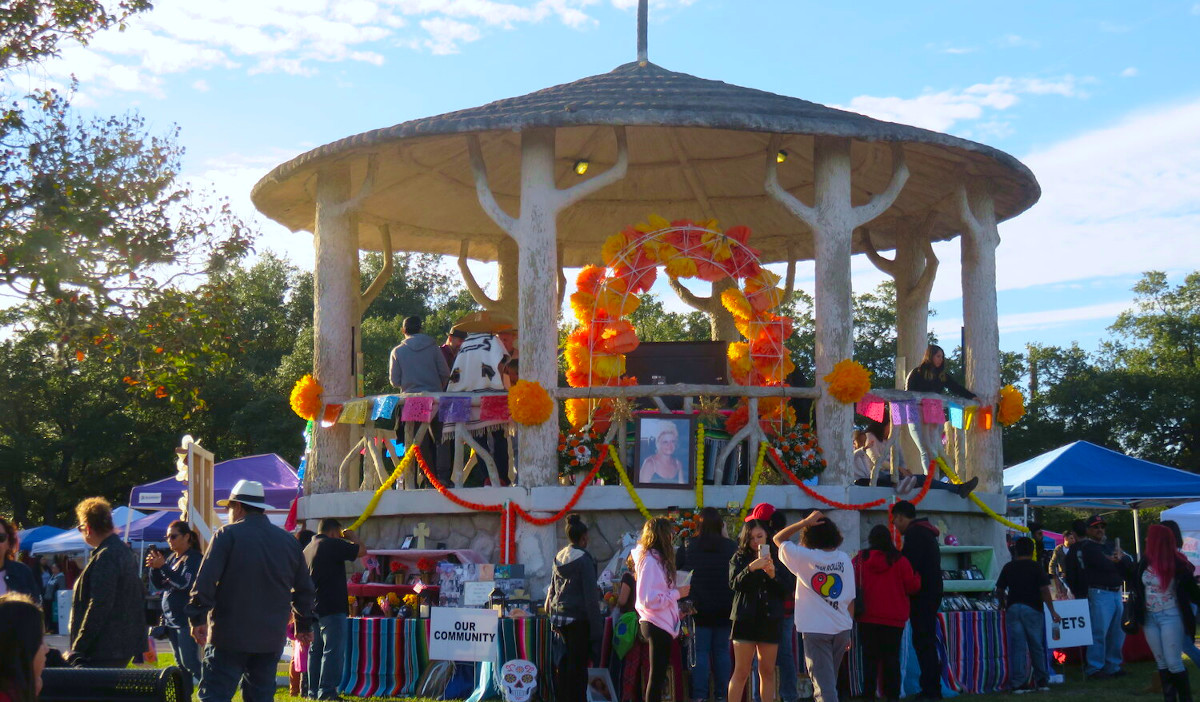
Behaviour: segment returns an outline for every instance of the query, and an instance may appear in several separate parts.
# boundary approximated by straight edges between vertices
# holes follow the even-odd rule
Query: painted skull
[[[521,659],[515,659],[502,664],[500,676],[504,702],[528,702],[537,686],[537,669],[535,664],[530,661]]]

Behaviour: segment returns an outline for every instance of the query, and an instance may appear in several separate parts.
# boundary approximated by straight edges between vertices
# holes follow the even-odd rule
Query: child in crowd
[[[1055,623],[1060,622],[1060,617],[1055,610],[1050,592],[1050,581],[1047,573],[1034,558],[1034,541],[1028,537],[1020,537],[1014,542],[1013,551],[1014,559],[1003,567],[996,585],[997,594],[1005,604],[1010,666],[1010,688],[1015,695],[1036,691],[1049,691],[1045,640],[1043,604],[1048,607]],[[1027,655],[1032,661],[1033,676],[1030,680],[1026,661]]]

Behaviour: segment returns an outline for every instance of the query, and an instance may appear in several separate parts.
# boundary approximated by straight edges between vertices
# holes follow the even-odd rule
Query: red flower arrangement
[[[418,560],[417,565],[419,571],[424,572],[430,572],[435,570],[438,564],[431,558],[427,557],[423,557]]]
[[[399,561],[393,560],[389,565],[389,569],[391,573],[397,573],[401,572],[405,570],[405,566]]]

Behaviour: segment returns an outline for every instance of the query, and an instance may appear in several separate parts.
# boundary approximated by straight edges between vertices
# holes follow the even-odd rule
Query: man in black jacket
[[[892,512],[894,524],[903,535],[902,553],[909,561],[913,569],[921,578],[921,589],[910,598],[910,621],[913,644],[921,670],[920,679],[921,692],[916,699],[941,699],[941,661],[938,655],[936,634],[937,614],[943,592],[939,539],[940,531],[925,519],[917,519],[915,506],[907,501],[899,501],[893,505]]]
[[[263,702],[274,699],[276,666],[282,655],[289,616],[294,615],[297,641],[311,644],[315,589],[298,541],[266,518],[263,486],[257,481],[241,480],[234,486],[229,499],[218,503],[229,508],[230,523],[215,533],[198,572],[187,610],[193,637],[204,649],[199,699],[203,702],[230,702],[240,683],[244,702]]]
[[[123,668],[146,649],[145,601],[136,558],[130,549],[115,532],[110,504],[102,498],[89,498],[78,504],[76,514],[85,542],[94,549],[74,588],[69,629],[71,648],[68,660],[72,666]]]
[[[1123,613],[1122,590],[1126,576],[1132,571],[1132,561],[1116,544],[1106,539],[1106,522],[1101,515],[1093,515],[1086,522],[1087,538],[1080,541],[1076,548],[1083,576],[1086,582],[1093,637],[1093,642],[1086,650],[1086,673],[1089,679],[1099,680],[1126,675],[1122,667],[1122,651],[1125,635],[1121,626]]]

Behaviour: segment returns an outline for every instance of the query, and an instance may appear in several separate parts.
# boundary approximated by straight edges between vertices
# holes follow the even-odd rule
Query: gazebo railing
[[[506,396],[502,391],[481,393],[443,393],[382,395],[365,398],[373,407],[388,397],[398,398],[393,417],[400,417],[406,400],[418,397],[446,398],[470,396],[471,400],[471,421],[441,424],[432,419],[425,421],[399,422],[394,418],[375,420],[368,418],[363,425],[361,438],[343,460],[339,472],[346,477],[358,458],[362,458],[362,477],[356,489],[370,491],[378,489],[401,462],[402,455],[395,443],[407,446],[429,440],[438,445],[444,436],[454,436],[450,480],[455,487],[462,487],[473,470],[484,470],[493,485],[503,484],[502,475],[510,482],[517,481],[518,471],[512,457],[517,453],[510,448],[507,461],[502,465],[487,447],[485,437],[473,435],[469,427],[480,420],[480,409],[483,397]],[[764,398],[802,399],[815,400],[821,394],[817,388],[676,384],[553,389],[551,394],[558,400],[623,398],[634,402],[649,400],[660,412],[672,412],[666,398],[682,399],[682,413],[693,413],[700,398],[716,398],[728,401],[746,399],[749,417],[759,417],[759,402]],[[712,482],[725,485],[725,471],[731,456],[743,446],[751,459],[757,455],[760,443],[767,440],[758,421],[747,421],[718,451],[713,467]],[[941,395],[890,389],[873,389],[871,393],[881,399],[894,402],[927,399],[947,400]],[[415,463],[396,480],[396,489],[417,489],[431,486]],[[604,443],[616,443],[623,458],[628,456],[628,432],[613,422],[604,438]],[[947,451],[947,459],[954,465],[959,451]],[[966,400],[956,400],[966,407],[976,403]],[[428,457],[431,470],[437,470],[432,457]],[[441,425],[442,432],[434,437],[435,427]],[[509,442],[516,441],[510,431]],[[396,430],[398,424],[402,428],[399,436]]]

